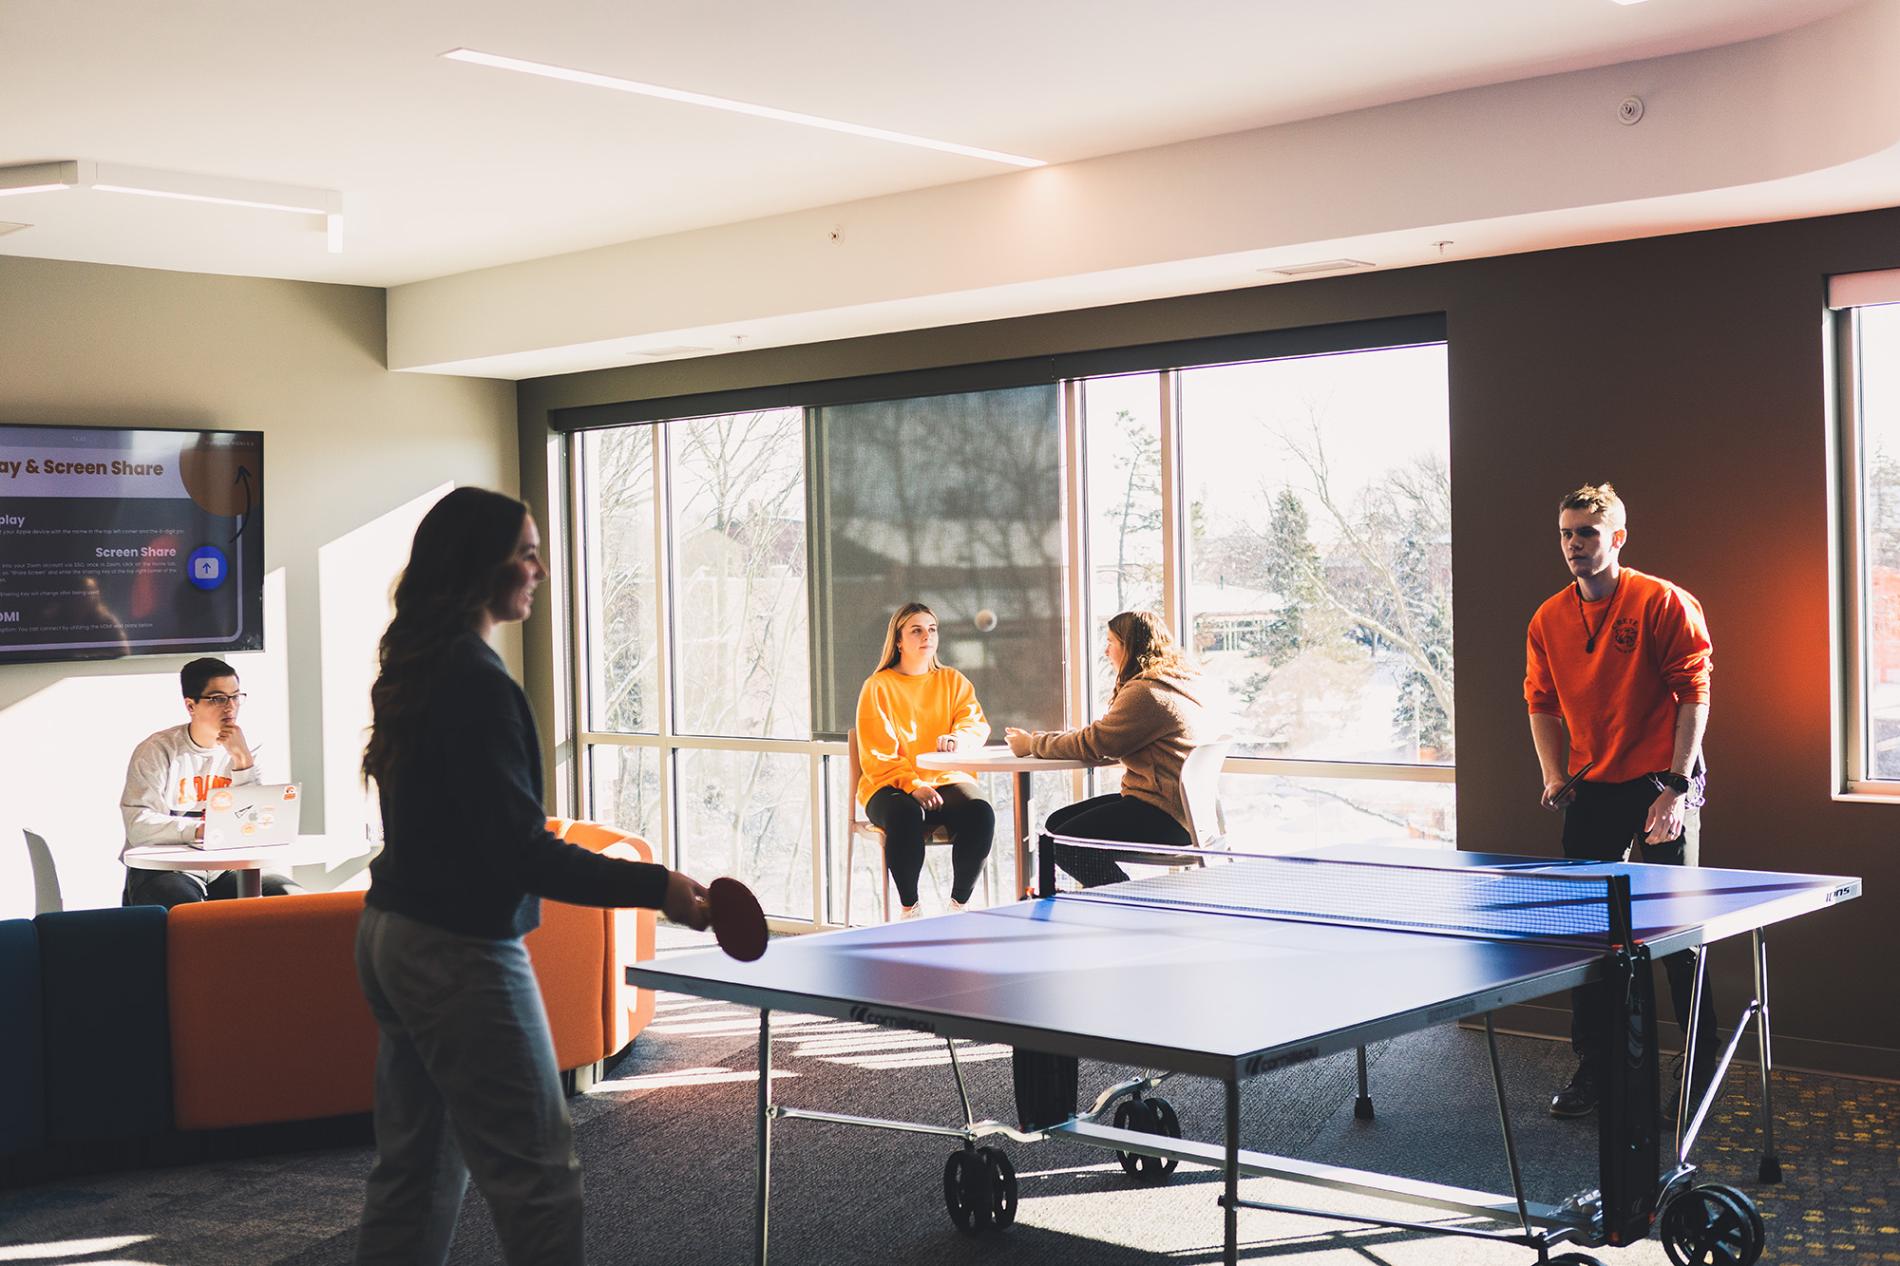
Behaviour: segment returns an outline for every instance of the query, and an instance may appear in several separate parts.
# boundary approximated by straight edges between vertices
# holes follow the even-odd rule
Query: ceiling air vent
[[[655,359],[710,353],[713,349],[702,346],[676,345],[654,348],[647,348],[632,350],[628,354],[632,356]]]
[[[1363,268],[1375,267],[1371,262],[1353,259],[1341,258],[1275,267],[1263,270],[1290,277],[1304,276]]]

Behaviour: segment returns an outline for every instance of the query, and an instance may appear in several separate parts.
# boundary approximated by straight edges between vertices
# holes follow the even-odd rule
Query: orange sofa
[[[377,1031],[356,981],[353,944],[363,893],[335,892],[179,906],[167,919],[166,948],[175,1127],[192,1130],[303,1120],[365,1112],[372,1107]],[[603,909],[543,902],[541,926],[526,939],[547,1007],[558,1063],[563,1070],[583,1068],[618,1052],[640,1032],[652,1014],[652,996],[625,985],[625,965],[653,954],[655,911]],[[549,829],[581,846],[637,860],[651,860],[647,842],[598,824],[550,818]]]

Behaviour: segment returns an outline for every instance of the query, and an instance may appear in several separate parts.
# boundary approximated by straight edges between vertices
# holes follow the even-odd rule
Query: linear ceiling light
[[[56,191],[72,187],[79,183],[78,163],[73,161],[37,163],[0,167],[0,196]]]
[[[341,253],[342,195],[337,191],[81,160],[0,167],[0,194],[45,192],[78,187],[112,192],[322,216],[330,253]]]
[[[477,51],[460,47],[441,54],[447,59],[674,101],[938,151],[952,153],[1025,168],[1044,167],[1044,160],[1026,157],[919,136],[600,74]]]

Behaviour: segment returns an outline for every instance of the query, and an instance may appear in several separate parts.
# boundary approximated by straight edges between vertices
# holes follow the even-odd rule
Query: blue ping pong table
[[[1129,1173],[1155,1178],[1184,1160],[1223,1170],[1226,1263],[1238,1261],[1238,1212],[1254,1208],[1521,1243],[1544,1261],[1596,1262],[1584,1253],[1549,1258],[1552,1246],[1624,1243],[1593,1192],[1553,1206],[1527,1202],[1512,1139],[1490,1012],[1601,978],[1631,946],[1660,957],[1743,933],[1751,935],[1755,988],[1720,1059],[1723,1072],[1752,1020],[1760,1049],[1765,1180],[1775,1180],[1765,927],[1860,895],[1858,878],[1569,862],[1501,855],[1366,847],[1267,857],[1216,854],[1205,865],[1075,893],[1055,893],[1053,866],[1043,866],[1042,898],[944,917],[775,940],[762,960],[743,964],[710,950],[628,968],[629,982],[760,1009],[757,1107],[757,1263],[767,1262],[772,1135],[776,1121],[802,1119],[909,1131],[957,1140],[945,1172],[948,1212],[964,1230],[1007,1225],[1016,1215],[1015,1172],[1004,1151],[979,1141],[1064,1138],[1117,1151]],[[1514,1192],[1504,1196],[1241,1149],[1240,1084],[1279,1068],[1357,1047],[1364,1099],[1364,1044],[1483,1015]],[[1157,1071],[1111,1085],[1087,1109],[1045,1129],[974,1118],[953,1043],[948,1044],[964,1116],[960,1125],[891,1121],[777,1105],[771,1100],[772,1011],[786,1010]],[[1685,1260],[1750,1262],[1760,1250],[1760,1223],[1751,1203],[1731,1188],[1689,1187],[1689,1151],[1715,1090],[1696,1105],[1684,1094],[1673,1149],[1638,1213],[1661,1209],[1664,1238],[1683,1237]],[[1480,1218],[1430,1224],[1241,1199],[1241,1176],[1268,1176]],[[1212,1143],[1183,1138],[1175,1114],[1147,1092],[1172,1075],[1211,1077],[1225,1087],[1224,1139]],[[1728,1257],[1694,1255],[1715,1238],[1729,1243]]]

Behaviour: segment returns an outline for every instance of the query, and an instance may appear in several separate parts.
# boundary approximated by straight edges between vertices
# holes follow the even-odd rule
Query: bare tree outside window
[[[1081,385],[1086,432],[1089,552],[1091,562],[1090,683],[1095,714],[1106,709],[1114,677],[1100,653],[1108,619],[1122,610],[1140,609],[1162,610],[1164,553],[1159,404],[1160,376],[1150,373],[1087,380]]]
[[[1239,715],[1248,754],[1313,760],[1451,764],[1454,755],[1448,423],[1442,345],[1183,370],[1181,419],[1189,508],[1189,594],[1193,647],[1209,675],[1226,687]],[[1355,813],[1372,836],[1391,829],[1429,840],[1451,839],[1450,800],[1348,780],[1301,779],[1248,787],[1280,805],[1337,800]]]
[[[676,728],[679,733],[729,738],[806,738],[810,737],[802,410],[784,409],[667,423],[673,517],[671,634]],[[676,753],[677,835],[682,865],[700,879],[731,873],[754,885],[769,912],[810,917],[809,765],[805,758],[761,751]]]
[[[819,408],[814,428],[817,477],[814,586],[820,621],[818,732],[842,734],[851,726],[861,685],[875,668],[890,612],[911,599],[931,605],[940,622],[940,657],[970,678],[999,735],[1004,724],[1051,729],[1063,721],[1062,561],[1059,394],[1054,386],[1031,386]]]
[[[595,730],[632,734],[656,734],[659,729],[659,640],[653,452],[658,427],[639,426],[584,434],[580,439],[582,540],[584,545],[585,691],[588,726]],[[593,747],[589,752],[589,815],[652,840],[660,837],[658,748]]]

